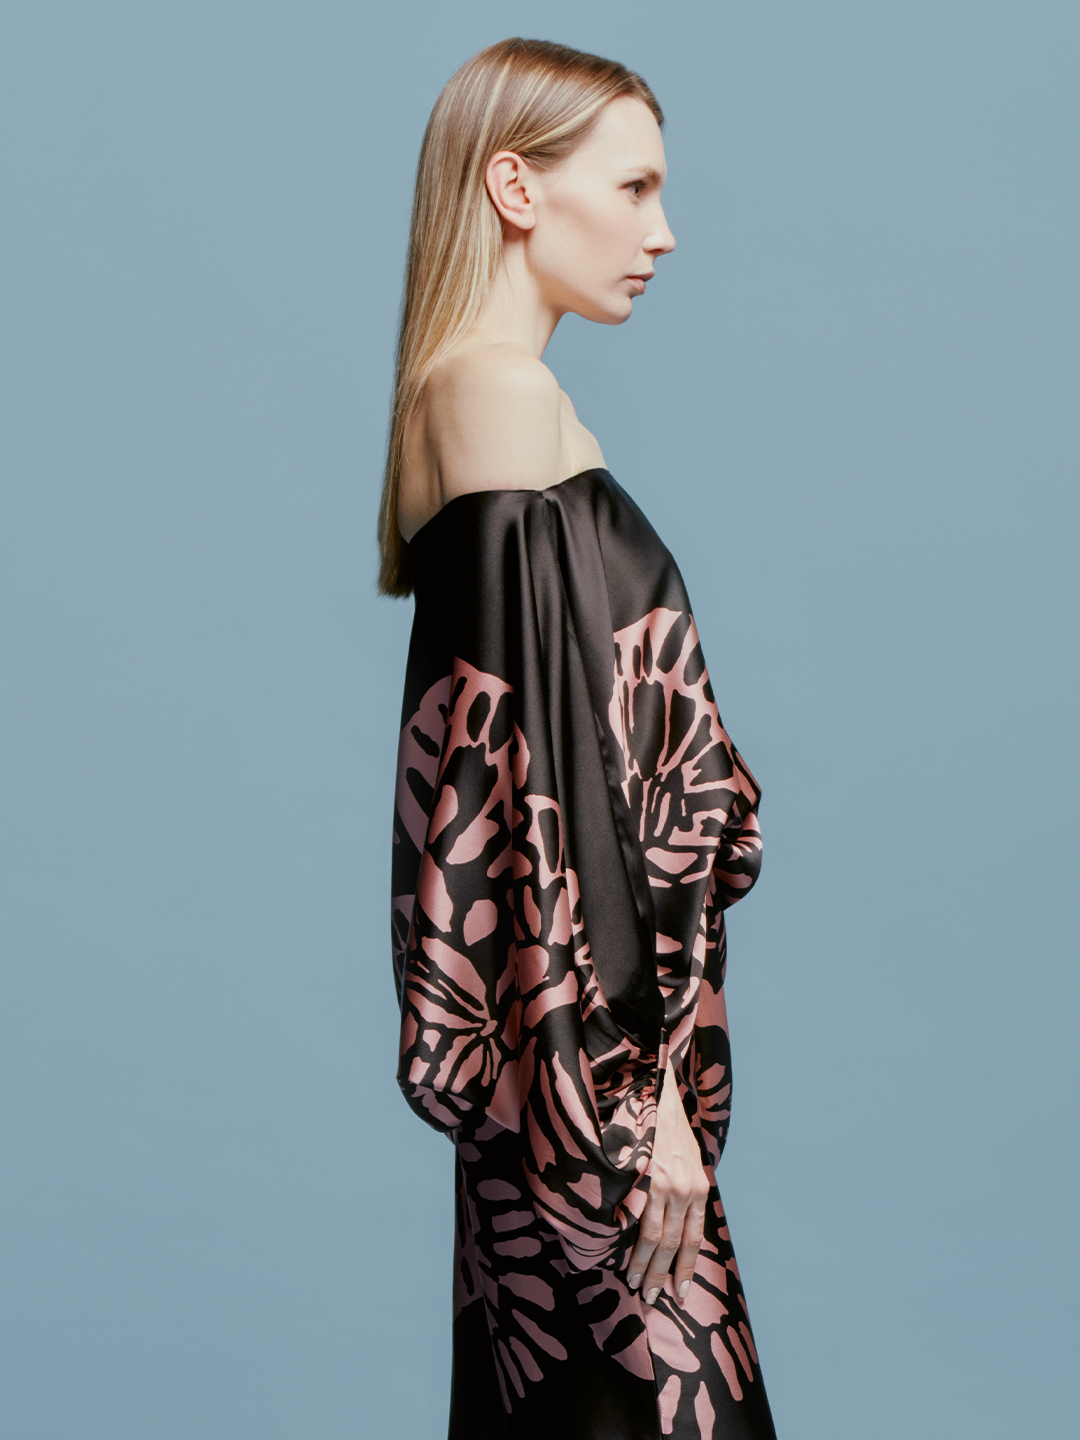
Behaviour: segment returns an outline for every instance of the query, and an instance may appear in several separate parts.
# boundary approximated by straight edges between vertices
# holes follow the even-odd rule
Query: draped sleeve
[[[717,1160],[726,1128],[729,1081],[723,996],[723,910],[752,885],[758,866],[757,786],[721,726],[680,574],[653,529],[608,472],[599,469],[542,492],[494,491],[461,496],[448,504],[413,540],[416,609],[406,675],[394,814],[393,917],[394,969],[401,1010],[399,1084],[409,1104],[427,1123],[451,1135],[466,1159],[492,1143],[516,1145],[531,1202],[577,1270],[612,1262],[644,1208],[658,1094],[669,1055],[706,1160]]]

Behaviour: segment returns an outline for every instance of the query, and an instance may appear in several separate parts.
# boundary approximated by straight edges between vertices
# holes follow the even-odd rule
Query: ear
[[[485,179],[488,192],[496,209],[503,221],[523,231],[532,229],[536,222],[535,206],[536,174],[526,161],[513,152],[501,151],[493,155],[487,165]]]

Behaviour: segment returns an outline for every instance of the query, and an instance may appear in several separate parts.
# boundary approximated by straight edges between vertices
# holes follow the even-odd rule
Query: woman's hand
[[[705,1208],[711,1186],[691,1127],[683,1108],[675,1075],[669,1062],[658,1108],[653,1153],[649,1170],[650,1188],[637,1239],[628,1264],[629,1285],[632,1290],[641,1285],[647,1305],[654,1303],[675,1259],[674,1288],[681,1300],[688,1293],[703,1235]]]

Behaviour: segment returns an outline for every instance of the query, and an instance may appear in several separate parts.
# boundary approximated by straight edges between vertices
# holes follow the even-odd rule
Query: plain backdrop
[[[1079,9],[1072,0],[713,0],[709,3],[275,0],[7,0],[1,21],[0,662],[0,1428],[6,1440],[431,1440],[446,1433],[452,1148],[410,1115],[397,1090],[387,905],[392,777],[410,604],[376,598],[373,535],[412,180],[422,129],[441,84],[472,52],[510,33],[542,36],[614,56],[645,74],[668,114],[668,216],[679,243],[623,328],[564,322],[547,355],[617,476],[648,513],[684,568],[724,720],[763,786],[764,876],[730,921],[735,1114],[721,1179],[781,1440],[1072,1440],[1080,1431],[1077,1385],[1077,689]]]

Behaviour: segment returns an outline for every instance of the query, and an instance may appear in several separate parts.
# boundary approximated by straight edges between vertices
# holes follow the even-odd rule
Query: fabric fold
[[[567,1303],[593,1340],[595,1365],[578,1356],[579,1380],[628,1410],[613,1433],[631,1434],[632,1386],[618,1402],[603,1375],[634,1375],[653,1397],[664,1365],[621,1270],[646,1201],[658,1089],[669,1056],[706,1165],[717,1163],[727,1131],[731,1074],[724,1003],[724,909],[753,885],[759,863],[758,788],[720,723],[683,582],[674,561],[636,505],[607,471],[593,469],[544,491],[483,491],[455,498],[410,542],[417,584],[399,744],[393,866],[394,968],[401,1008],[399,1084],[413,1110],[456,1142],[459,1184],[455,1306],[484,1306],[504,1410],[512,1413],[520,1395],[545,1396],[544,1377],[570,1359],[560,1331]],[[734,1312],[717,1300],[700,1344],[722,1346],[726,1366],[737,1346],[723,1339]],[[717,1195],[711,1242],[722,1266],[731,1252]],[[737,1292],[737,1270],[724,1281]]]

